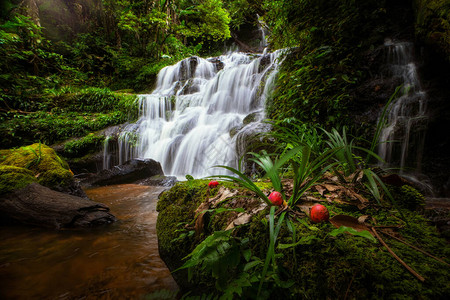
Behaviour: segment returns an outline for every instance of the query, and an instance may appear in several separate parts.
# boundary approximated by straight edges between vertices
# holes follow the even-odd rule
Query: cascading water
[[[277,60],[279,52],[261,55],[238,53],[232,53],[215,58],[206,59],[195,57],[185,59],[172,66],[162,69],[158,75],[156,89],[150,94],[139,96],[141,116],[137,123],[126,126],[119,138],[119,164],[131,158],[151,158],[161,163],[165,174],[181,176],[188,174],[200,177],[225,171],[218,169],[210,170],[213,165],[224,165],[237,167],[241,146],[239,142],[249,131],[262,130],[259,122],[264,118],[264,102],[278,65]],[[105,147],[104,168],[113,167],[108,163],[110,159],[109,146]],[[245,117],[253,119],[244,126]],[[238,133],[231,137],[232,130]]]
[[[414,60],[414,51],[413,44],[408,42],[393,42],[389,40],[384,44],[387,48],[387,60],[392,77],[401,79],[403,86],[401,91],[402,95],[392,103],[388,109],[386,124],[379,137],[379,146],[378,153],[385,161],[389,167],[393,167],[400,168],[400,174],[418,174],[420,170],[428,118],[426,113],[427,95],[422,89],[417,72],[417,67]]]

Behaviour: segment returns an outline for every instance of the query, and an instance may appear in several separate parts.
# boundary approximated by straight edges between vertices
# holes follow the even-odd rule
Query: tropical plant
[[[379,204],[381,204],[382,193],[380,191],[380,187],[395,205],[395,200],[385,185],[377,174],[368,166],[367,162],[372,157],[380,161],[383,161],[378,155],[369,149],[354,145],[354,139],[348,140],[346,129],[344,126],[341,133],[335,129],[330,132],[323,130],[329,139],[326,142],[330,148],[335,150],[335,160],[339,167],[339,168],[334,169],[336,175],[340,178],[342,182],[346,182],[349,180],[353,183],[355,183],[361,174],[367,180],[364,184]],[[358,150],[368,155],[368,159],[365,160],[356,154],[357,149]]]

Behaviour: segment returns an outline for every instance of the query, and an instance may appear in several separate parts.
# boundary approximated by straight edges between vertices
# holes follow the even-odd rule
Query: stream
[[[47,229],[23,227],[0,227],[0,299],[135,299],[155,291],[164,290],[176,291],[178,288],[169,271],[159,256],[156,232],[156,205],[158,196],[165,188],[128,184],[102,187],[85,191],[91,199],[108,205],[119,221],[113,225],[85,230],[65,230],[59,231]]]

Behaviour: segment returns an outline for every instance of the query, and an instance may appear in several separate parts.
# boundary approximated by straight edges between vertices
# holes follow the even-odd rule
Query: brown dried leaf
[[[323,185],[328,191],[333,192],[340,189],[342,188],[339,186],[328,184],[323,184]]]
[[[246,213],[242,213],[239,217],[235,219],[231,222],[229,224],[225,230],[228,230],[233,228],[236,226],[245,224],[249,223],[253,215],[251,214]]]
[[[306,196],[306,200],[308,201],[319,202],[323,202],[326,201],[312,196]]]
[[[307,204],[297,205],[298,208],[308,216],[310,215],[310,210],[315,203],[309,203]]]
[[[208,202],[204,202],[196,209],[195,213],[197,216],[194,227],[196,234],[198,235],[203,231],[204,223],[204,218],[205,212],[201,213],[201,212],[206,210],[209,209],[209,204]]]
[[[361,231],[366,230],[370,232],[371,232],[367,226],[358,222],[358,219],[351,216],[345,215],[337,215],[335,216],[329,220],[336,228],[343,226],[349,227],[354,229],[357,231]]]
[[[314,187],[318,193],[322,196],[323,196],[326,189],[322,186],[320,185],[315,185]]]
[[[359,217],[357,218],[359,219],[357,219],[359,223],[364,224],[367,220],[368,218],[369,220],[369,215],[363,215]]]
[[[218,204],[226,200],[227,199],[232,197],[238,194],[238,191],[231,191],[228,189],[222,186],[219,190],[217,194],[214,198],[209,199],[208,201],[211,207],[215,207]]]
[[[261,205],[255,208],[249,213],[240,213],[237,218],[230,222],[227,227],[226,230],[228,230],[233,228],[236,226],[246,224],[250,222],[251,221],[251,217],[256,214],[262,210],[267,206],[265,203],[261,203]]]

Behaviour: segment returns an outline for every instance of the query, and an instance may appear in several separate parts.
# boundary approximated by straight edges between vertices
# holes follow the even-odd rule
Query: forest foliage
[[[391,2],[382,0],[355,1],[233,0],[229,1],[213,0],[78,0],[74,1],[54,0],[7,0],[1,2],[0,27],[0,106],[1,133],[16,127],[27,127],[26,118],[49,123],[39,116],[47,116],[59,109],[58,105],[72,100],[74,94],[82,94],[90,87],[104,89],[105,94],[114,91],[130,93],[151,91],[159,70],[191,55],[209,56],[221,54],[245,27],[263,24],[268,34],[271,49],[291,48],[280,72],[277,87],[268,104],[269,117],[287,124],[297,121],[323,125],[330,130],[333,126],[349,125],[348,110],[355,99],[354,89],[370,76],[364,54],[382,43],[384,38],[392,32],[394,17],[389,13],[395,9],[406,10],[413,14],[413,5],[408,1]],[[434,39],[440,45],[448,45],[448,4],[437,0],[426,4],[422,1],[415,1],[417,35]],[[64,112],[57,117],[65,119],[61,123],[71,126],[75,118],[70,114],[64,118],[64,113],[106,113],[108,121],[76,131],[75,135],[83,135],[92,130],[122,122],[127,119],[128,112],[104,111],[101,106],[81,104],[63,108]],[[38,142],[35,138],[43,130],[34,128],[32,137],[18,139],[11,135],[3,136],[3,147],[19,146],[25,143]],[[68,136],[61,133],[56,138],[45,142],[52,142]],[[85,120],[102,119],[89,114]],[[91,90],[94,104],[98,91]]]
[[[82,0],[67,5],[64,1],[53,0],[49,3],[36,0],[21,2],[12,0],[3,3],[0,29],[0,113],[3,147],[18,146],[40,140],[51,143],[74,136],[82,136],[89,132],[127,121],[133,104],[132,98],[122,92],[150,91],[159,70],[186,57],[214,50],[230,37],[230,15],[221,0],[209,0],[205,1],[191,0],[176,1]],[[72,20],[72,27],[59,25],[46,28],[40,25],[46,21],[36,16],[61,18],[61,11],[78,16],[78,23]],[[75,4],[83,5],[83,15],[76,15]]]

